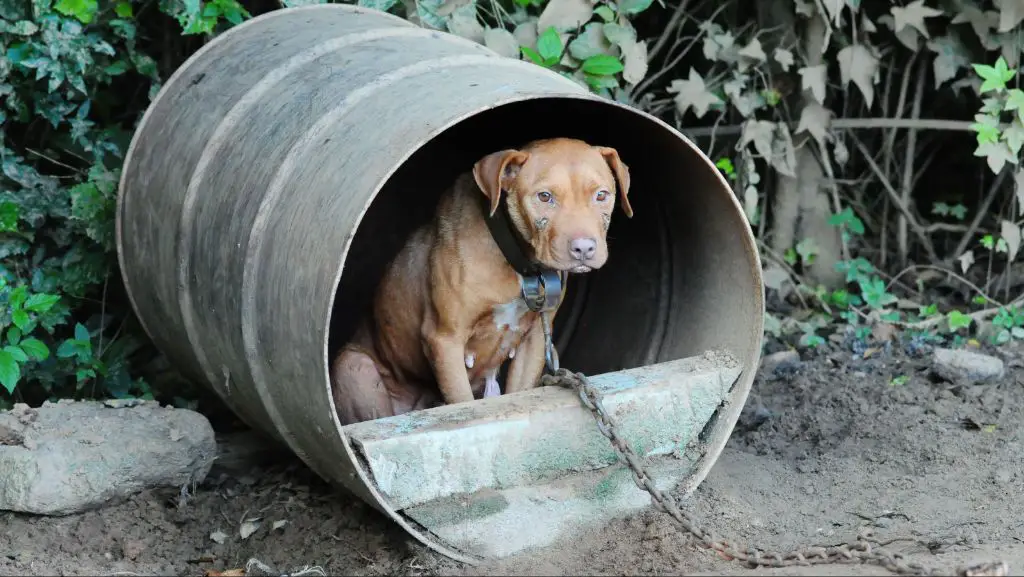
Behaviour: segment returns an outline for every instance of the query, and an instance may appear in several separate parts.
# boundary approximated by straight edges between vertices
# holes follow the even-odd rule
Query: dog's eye
[[[552,194],[547,191],[541,191],[537,193],[537,197],[541,202],[548,203],[552,202],[553,198]]]
[[[602,189],[596,192],[595,198],[598,202],[602,202],[606,201],[609,195],[608,191]]]

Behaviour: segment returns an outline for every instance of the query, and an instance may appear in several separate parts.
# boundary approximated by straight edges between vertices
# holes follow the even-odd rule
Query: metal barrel
[[[328,376],[329,358],[350,334],[387,262],[415,226],[429,218],[440,192],[482,155],[541,137],[570,136],[618,149],[632,176],[633,220],[615,215],[609,235],[611,257],[604,268],[574,281],[555,326],[562,366],[594,374],[673,360],[714,348],[728,349],[742,364],[742,374],[701,436],[707,448],[685,483],[695,489],[719,456],[746,399],[760,355],[764,305],[758,251],[738,201],[711,161],[677,131],[648,114],[593,95],[568,78],[534,65],[501,56],[469,40],[423,28],[381,12],[338,3],[276,10],[243,23],[208,42],[171,76],[145,113],[127,152],[119,191],[116,230],[119,263],[132,305],[149,336],[183,373],[211,387],[246,423],[282,441],[320,476],[349,490],[393,519],[421,542],[455,559],[473,561],[395,511],[359,462],[336,416]]]

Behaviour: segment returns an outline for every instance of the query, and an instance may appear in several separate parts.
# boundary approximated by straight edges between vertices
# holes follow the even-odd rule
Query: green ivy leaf
[[[950,332],[955,332],[960,329],[969,327],[973,321],[970,316],[959,311],[954,310],[947,314],[947,322]]]
[[[28,362],[29,358],[25,351],[21,347],[13,345],[4,346],[2,350],[10,354],[14,359],[20,363]]]
[[[15,202],[9,201],[0,202],[0,232],[17,232],[19,216],[20,212],[19,207]]]
[[[984,81],[979,91],[982,94],[992,91],[1000,92],[1005,89],[1006,83],[1010,81],[1016,73],[1014,70],[1010,70],[1004,58],[1001,55],[993,66],[978,64],[973,64],[975,71]]]
[[[640,13],[648,9],[654,1],[652,0],[620,0],[618,4],[620,13],[631,15]]]
[[[534,63],[541,66],[546,66],[543,57],[541,55],[531,48],[526,46],[522,46],[521,49],[522,54],[528,58]]]
[[[74,332],[76,340],[86,344],[90,344],[90,334],[88,330],[85,326],[80,323],[76,323]]]
[[[27,332],[27,327],[29,327],[31,320],[27,312],[23,310],[19,309],[13,312],[11,316],[12,322],[15,326],[24,332]]]
[[[118,2],[115,6],[115,12],[119,17],[124,18],[133,18],[133,8],[130,2],[121,1],[123,2]]]
[[[558,33],[554,27],[550,26],[538,37],[537,44],[537,51],[545,64],[552,65],[558,62],[561,57],[563,47],[561,39]]]
[[[594,12],[607,23],[612,22],[615,18],[615,14],[613,10],[607,5],[601,5],[594,9]]]
[[[40,29],[34,22],[27,20],[23,20],[17,22],[9,27],[8,31],[13,34],[25,36],[29,36],[34,34]]]
[[[855,234],[861,235],[865,233],[865,228],[861,219],[854,213],[850,207],[846,207],[842,212],[834,214],[827,220],[828,224],[832,226],[846,226],[849,231]]]
[[[73,357],[77,355],[79,348],[78,342],[74,339],[67,339],[58,346],[56,353],[58,358],[61,358],[65,359]]]
[[[20,348],[30,357],[36,360],[41,361],[45,360],[49,357],[50,353],[49,349],[45,343],[33,337],[29,337],[20,342]]]
[[[623,71],[623,64],[618,58],[609,55],[599,54],[591,57],[584,61],[581,67],[582,71],[586,74],[597,76],[609,76]]]
[[[21,330],[16,327],[10,327],[7,331],[7,342],[12,345],[17,345],[21,340],[23,335]]]
[[[0,384],[6,389],[9,394],[13,393],[21,377],[21,371],[20,366],[13,356],[8,352],[4,350],[0,350]]]
[[[30,296],[26,301],[23,308],[31,312],[42,313],[48,312],[52,307],[60,301],[61,296],[41,293],[37,293]]]
[[[97,0],[59,0],[53,8],[62,14],[68,16],[73,16],[81,22],[87,24],[91,23],[96,14],[98,7]]]

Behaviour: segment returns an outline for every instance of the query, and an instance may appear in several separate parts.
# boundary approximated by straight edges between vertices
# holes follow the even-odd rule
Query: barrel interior
[[[356,231],[337,291],[329,340],[330,357],[351,336],[359,315],[368,309],[372,294],[386,266],[414,228],[430,219],[441,192],[483,155],[539,138],[566,136],[616,148],[631,171],[630,201],[635,214],[630,220],[617,207],[608,236],[610,257],[603,269],[571,278],[566,302],[556,319],[555,335],[562,363],[565,367],[595,375],[699,354],[711,348],[725,348],[745,361],[756,353],[756,327],[760,326],[757,284],[745,222],[715,170],[691,145],[659,123],[625,108],[592,100],[547,97],[504,104],[464,119],[418,149],[389,179],[368,208]]]

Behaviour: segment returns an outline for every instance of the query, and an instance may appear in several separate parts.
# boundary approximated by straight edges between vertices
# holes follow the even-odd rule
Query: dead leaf
[[[484,33],[484,44],[493,51],[503,56],[511,58],[519,58],[519,45],[512,33],[503,28],[489,28]]]
[[[703,42],[703,54],[708,60],[715,61],[722,61],[728,63],[733,62],[737,56],[735,48],[735,39],[730,31],[723,31],[715,24],[712,25],[716,28],[710,28],[705,32],[706,36]]]
[[[968,250],[959,257],[958,258],[959,263],[963,274],[966,274],[968,270],[975,262],[975,258],[972,250]]]
[[[220,530],[216,530],[210,534],[211,540],[218,544],[223,544],[226,540],[228,536]]]
[[[872,337],[878,342],[887,342],[893,340],[899,332],[895,326],[889,323],[881,322],[873,327],[871,331]]]
[[[794,7],[796,14],[802,15],[808,18],[813,17],[816,13],[815,7],[813,2],[808,0],[794,0]]]
[[[1004,33],[1009,32],[1015,28],[1024,18],[1024,4],[1018,0],[997,0],[995,5],[999,6],[999,14],[998,31]]]
[[[273,531],[278,530],[284,527],[288,522],[287,520],[276,520],[272,525],[271,531],[272,530]]]
[[[239,528],[240,537],[244,540],[251,536],[260,526],[260,518],[244,521]]]
[[[536,45],[538,37],[537,26],[537,20],[531,19],[517,25],[513,31],[513,35],[518,45],[521,46],[536,49]]]
[[[841,81],[845,88],[851,81],[859,88],[863,95],[868,108],[872,107],[874,94],[874,79],[878,70],[879,61],[864,44],[853,44],[842,49],[838,52],[837,57],[841,75]]]
[[[1013,155],[1004,141],[999,142],[986,142],[979,145],[973,154],[976,157],[985,157],[990,170],[996,175],[1004,168],[1007,163],[1017,165],[1019,160]]]
[[[750,222],[756,217],[759,201],[759,195],[755,186],[747,186],[744,191],[744,212]]]
[[[975,6],[968,4],[961,5],[956,15],[950,22],[954,25],[964,23],[969,23],[982,44],[986,49],[991,50],[996,47],[990,44],[992,34],[992,30],[998,26],[1000,19],[999,13],[992,11],[983,11]]]
[[[759,40],[754,37],[748,45],[738,51],[739,56],[740,55],[758,62],[763,62],[768,58],[764,51]]]
[[[550,0],[540,15],[537,24],[538,30],[543,31],[553,26],[559,31],[573,30],[589,21],[593,15],[594,5],[587,0]]]
[[[773,136],[771,164],[779,173],[792,177],[796,177],[796,166],[795,149],[790,131],[786,123],[775,123]]]
[[[602,29],[604,37],[613,44],[620,45],[637,41],[636,30],[626,20],[625,24],[612,23],[598,24]]]
[[[1024,168],[1017,170],[1014,178],[1015,182],[1015,193],[1017,201],[1018,215],[1024,214]]]
[[[444,0],[434,12],[439,16],[446,17],[454,13],[458,9],[470,4],[474,4],[474,0]]]
[[[204,577],[244,577],[246,574],[244,568],[237,568],[235,569],[229,569],[222,571],[218,571],[209,569],[204,571]]]
[[[869,17],[866,13],[861,15],[861,26],[862,30],[866,33],[873,33],[877,32],[877,27],[874,23]]]
[[[894,31],[897,33],[906,27],[911,26],[921,33],[925,38],[929,38],[929,34],[924,19],[935,17],[942,15],[943,11],[925,6],[924,0],[915,0],[902,7],[898,6],[891,6],[890,11],[894,19]]]
[[[646,41],[634,42],[625,42],[620,45],[623,57],[624,67],[622,74],[622,78],[629,84],[634,86],[640,82],[646,75],[648,70],[647,49]]]
[[[484,37],[485,29],[477,17],[477,9],[475,4],[469,4],[459,8],[453,12],[447,23],[448,31],[458,36],[480,43],[484,43]]]
[[[919,43],[921,39],[921,34],[913,27],[906,26],[899,30],[896,30],[896,23],[894,18],[887,14],[879,17],[879,22],[884,24],[892,30],[899,41],[909,49],[915,51],[919,49]]]
[[[764,269],[762,276],[765,287],[774,290],[779,290],[785,282],[789,280],[789,274],[782,268],[777,265],[773,264]]]
[[[780,48],[776,48],[773,53],[773,59],[784,69],[787,73],[794,63],[794,57],[791,51]]]
[[[578,36],[569,43],[568,50],[572,57],[580,61],[584,61],[593,56],[604,54],[612,55],[612,45],[606,37],[601,23],[595,22],[591,22],[586,25]]]
[[[801,77],[801,86],[802,90],[809,90],[814,98],[821,104],[824,104],[824,100],[826,96],[827,70],[827,65],[821,65],[805,67],[798,70],[798,72]]]
[[[960,71],[970,65],[970,58],[968,52],[954,32],[950,31],[947,35],[938,37],[927,42],[927,47],[936,54],[933,63],[934,86],[936,89],[946,82],[956,77]]]
[[[827,12],[830,19],[834,25],[839,26],[841,23],[841,19],[842,11],[846,4],[845,0],[822,0],[821,3]]]
[[[798,125],[795,132],[799,134],[806,131],[818,142],[819,146],[824,147],[827,137],[827,133],[830,123],[832,115],[831,110],[816,102],[809,102],[803,107]]]
[[[844,165],[849,161],[850,153],[843,140],[839,139],[835,139],[833,143],[833,157],[840,166]]]
[[[675,94],[674,101],[681,116],[685,114],[691,107],[696,117],[701,119],[713,105],[722,103],[721,99],[707,89],[703,77],[691,67],[688,80],[677,79],[672,82],[668,89],[669,93]]]
[[[997,40],[1002,56],[1006,60],[1008,67],[1012,70],[1017,69],[1020,63],[1021,48],[1019,42],[1017,34],[1012,33],[1001,34],[993,35],[993,38]]]
[[[763,159],[771,159],[772,155],[772,145],[774,138],[774,132],[775,126],[772,121],[752,119],[744,122],[741,139],[741,146],[746,146],[752,142],[756,151]]]
[[[1022,238],[1020,228],[1011,221],[1005,220],[1001,220],[1000,236],[1006,241],[1008,253],[1008,260],[1013,261],[1020,248]]]

